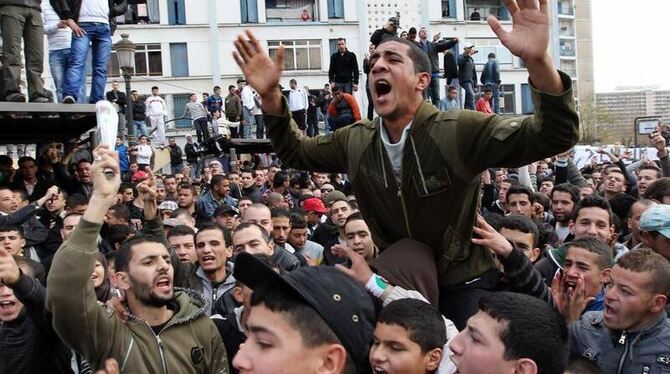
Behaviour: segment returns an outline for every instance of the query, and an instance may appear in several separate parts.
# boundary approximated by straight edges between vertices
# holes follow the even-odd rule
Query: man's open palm
[[[247,81],[256,91],[262,97],[271,93],[278,87],[283,69],[285,52],[282,45],[277,51],[276,60],[273,60],[261,47],[258,41],[250,31],[246,30],[244,34],[239,35],[235,42],[236,51],[233,52],[235,60],[242,70]]]
[[[512,53],[525,61],[531,61],[543,58],[546,54],[549,43],[550,35],[550,22],[548,0],[503,0],[512,17],[513,24],[511,32],[504,30],[499,20],[492,16],[487,19],[488,23],[503,45],[509,49]]]

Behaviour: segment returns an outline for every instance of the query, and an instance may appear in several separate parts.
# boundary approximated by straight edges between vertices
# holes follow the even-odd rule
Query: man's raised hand
[[[17,282],[20,276],[20,271],[13,257],[7,250],[0,248],[0,282],[9,285],[11,285]]]
[[[115,201],[121,181],[120,176],[120,170],[118,157],[118,153],[105,145],[99,145],[94,152],[94,160],[91,166],[91,176],[93,183],[93,195],[108,200],[113,204]],[[112,176],[110,179],[108,171],[112,172]]]
[[[489,16],[487,20],[490,26],[501,42],[506,47],[515,55],[521,58],[526,62],[539,60],[547,56],[547,49],[549,45],[550,35],[550,22],[548,0],[502,0],[509,11],[513,22],[512,31],[508,31],[504,30],[499,20],[494,16]]]
[[[261,97],[263,102],[263,110],[275,113],[280,112],[280,105],[281,95],[278,89],[280,79],[283,71],[285,52],[284,47],[280,46],[277,50],[276,59],[274,60],[262,49],[259,42],[253,34],[247,29],[244,34],[240,34],[234,42],[236,49],[233,53],[235,60],[241,69],[248,82]]]

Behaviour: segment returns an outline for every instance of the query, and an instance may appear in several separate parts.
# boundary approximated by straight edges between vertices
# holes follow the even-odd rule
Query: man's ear
[[[417,74],[418,80],[416,84],[416,88],[422,91],[422,92],[427,88],[430,86],[431,79],[431,75],[426,72],[422,72]]]
[[[664,310],[665,309],[668,302],[668,298],[666,295],[658,294],[657,294],[652,297],[649,308],[650,312],[654,313],[658,313]]]
[[[347,353],[344,347],[340,344],[329,344],[316,348],[319,356],[320,363],[317,369],[317,373],[322,374],[334,374],[343,372],[346,364],[347,357]]]
[[[129,278],[129,274],[126,272],[120,271],[115,273],[118,288],[122,289],[125,291],[129,290],[131,287]]]
[[[521,358],[516,361],[515,366],[515,374],[538,374],[538,369],[537,364],[533,360],[526,358]]]
[[[271,238],[270,241],[268,244],[269,255],[273,255],[275,250],[275,244],[273,240]]]
[[[436,348],[426,353],[425,358],[426,361],[425,366],[426,371],[432,372],[438,369],[443,355],[442,348]]]
[[[534,263],[539,257],[541,253],[540,249],[538,248],[534,248],[531,250],[531,254],[530,261]]]
[[[574,227],[575,225],[573,220],[571,219],[569,222],[568,226],[570,234],[574,235]]]
[[[600,283],[604,284],[609,282],[610,278],[611,268],[606,268],[602,270],[600,274],[601,279]]]

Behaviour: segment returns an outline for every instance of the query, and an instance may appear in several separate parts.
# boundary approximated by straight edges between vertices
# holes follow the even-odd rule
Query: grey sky
[[[670,49],[668,45],[668,20],[667,16],[670,12],[670,0],[592,0],[593,35],[595,87],[597,93],[610,91],[619,86],[659,85],[661,88],[670,89],[670,74],[668,68],[670,57]]]

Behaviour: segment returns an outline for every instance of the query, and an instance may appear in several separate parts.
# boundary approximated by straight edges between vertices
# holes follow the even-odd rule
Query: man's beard
[[[165,306],[169,303],[174,299],[174,291],[167,297],[160,296],[155,294],[152,289],[152,284],[147,284],[139,281],[135,279],[132,275],[128,274],[132,289],[136,297],[140,302],[146,306],[157,307],[161,307]]]

